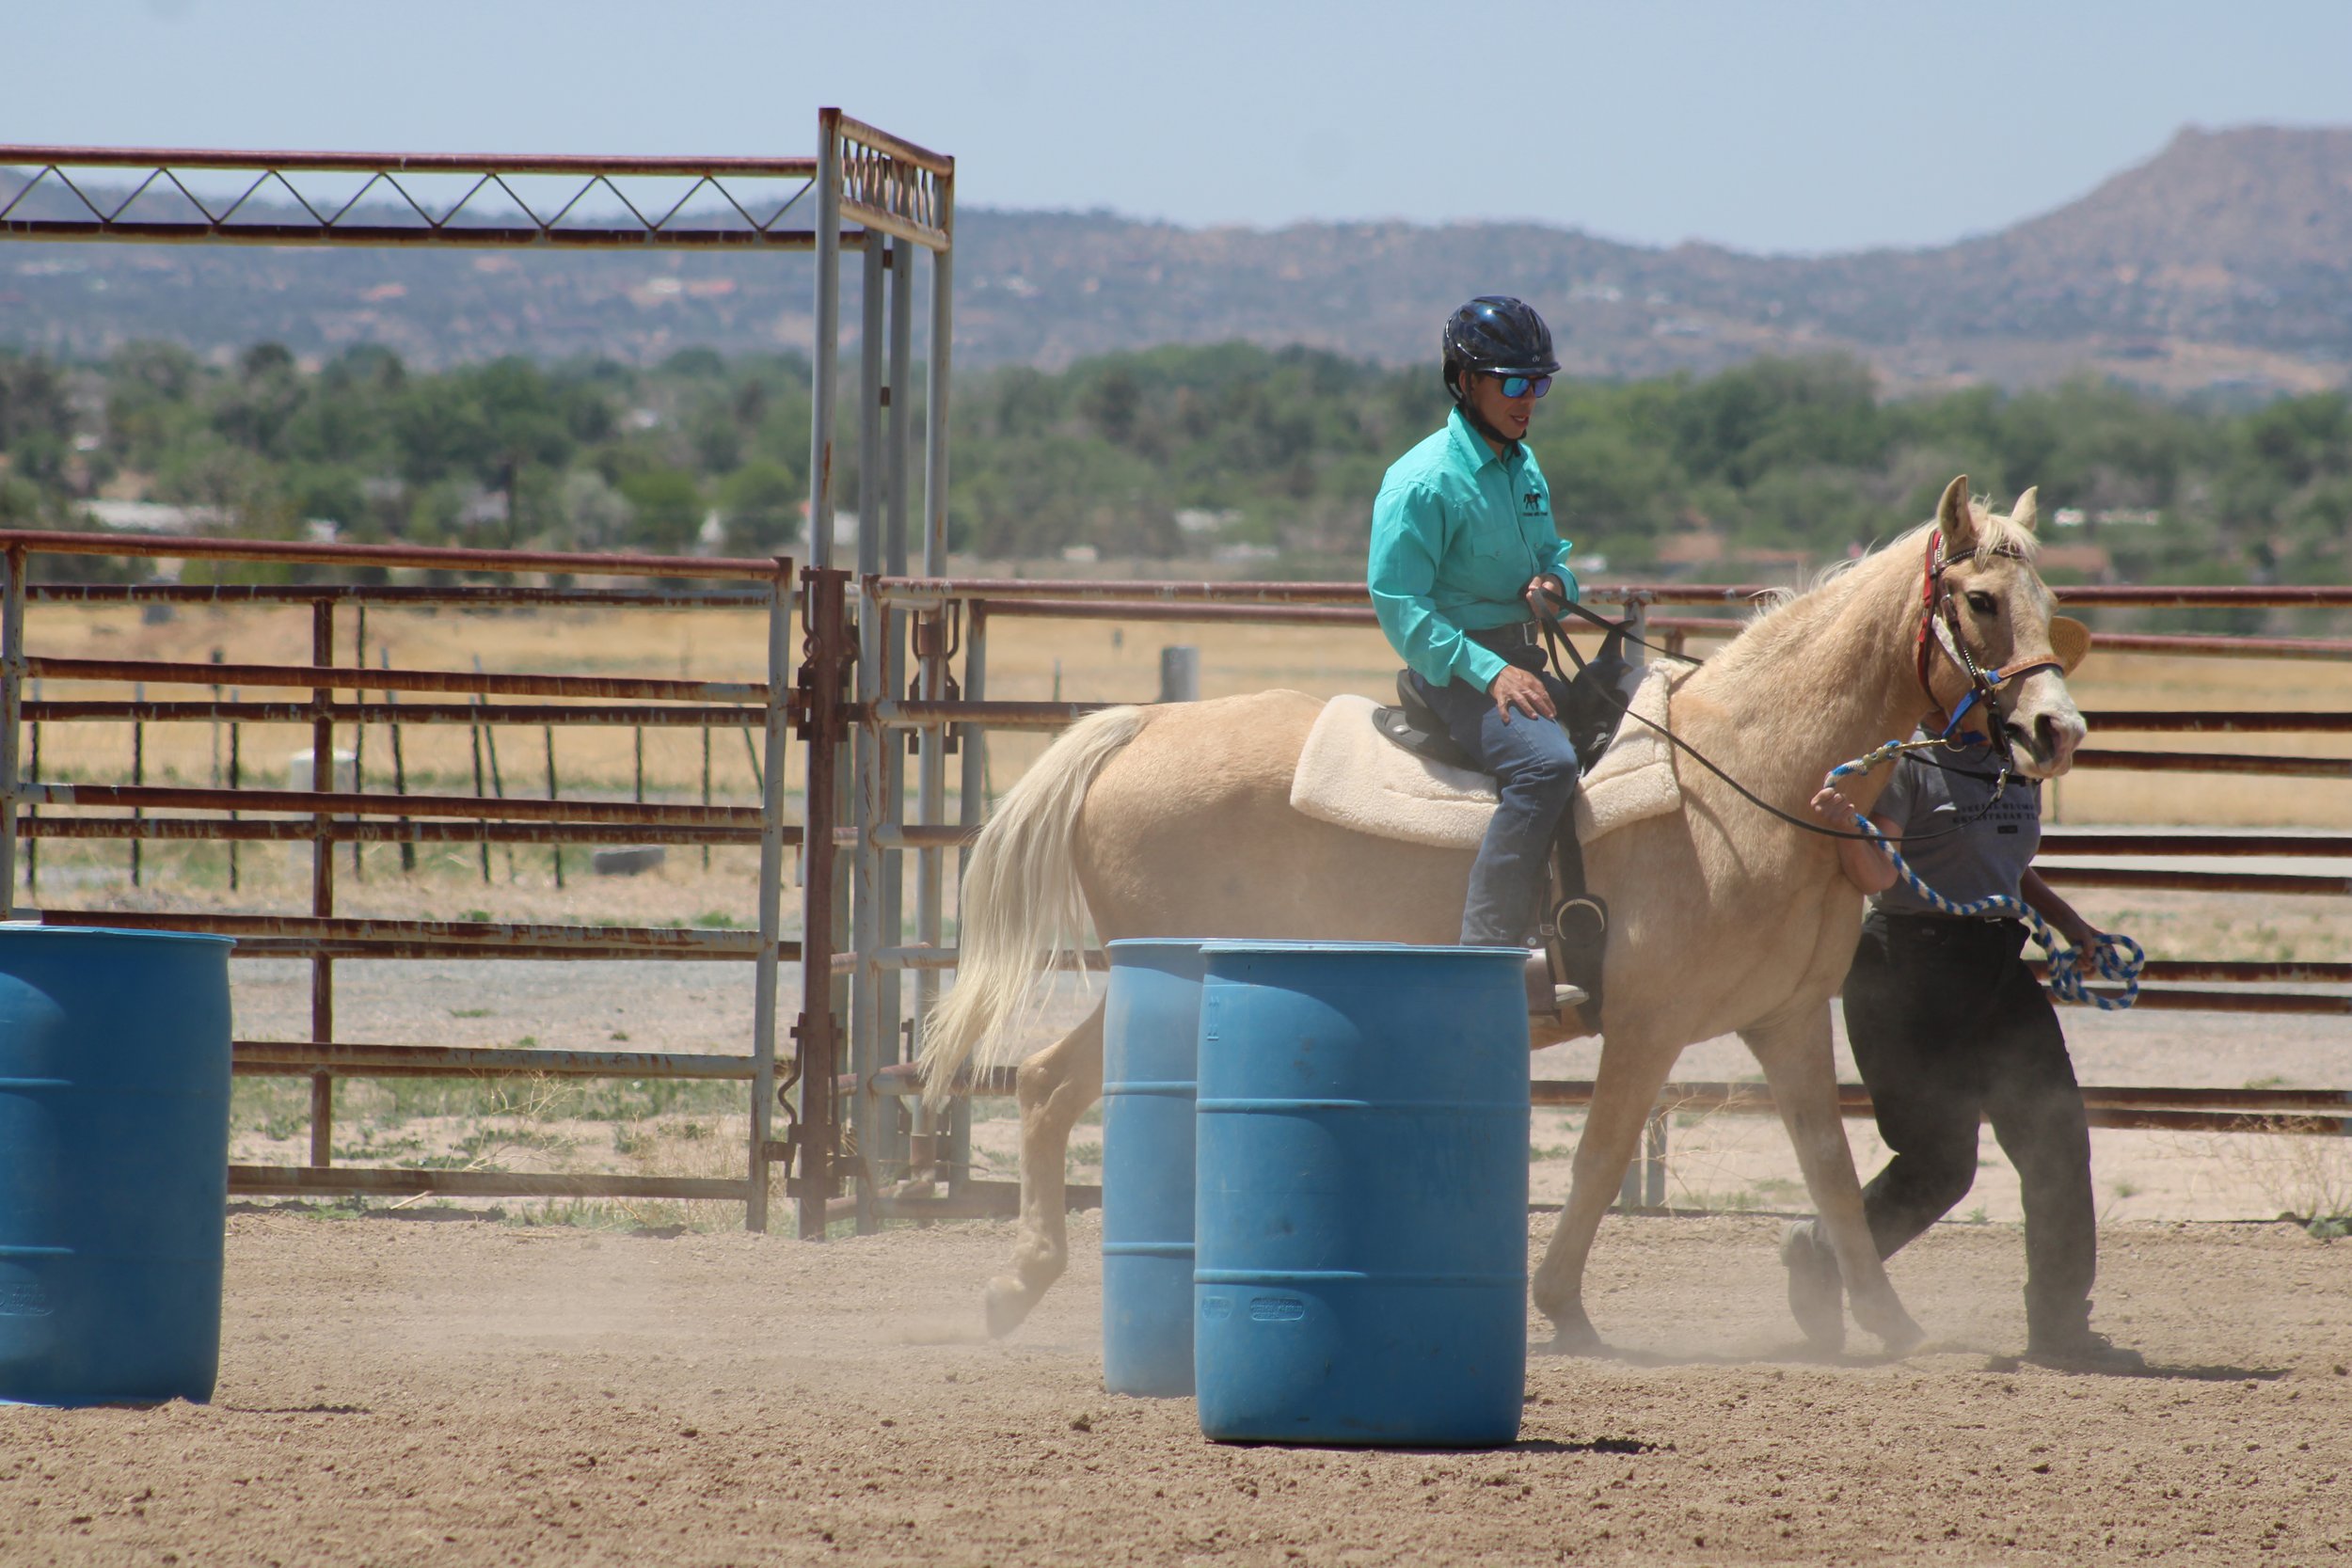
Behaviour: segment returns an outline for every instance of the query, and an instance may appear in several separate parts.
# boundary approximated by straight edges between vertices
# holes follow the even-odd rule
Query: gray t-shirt
[[[2020,879],[2038,851],[2041,829],[2041,784],[2013,772],[1999,799],[1987,808],[1999,766],[1988,740],[1960,748],[1901,752],[1890,782],[1870,813],[1897,823],[1904,841],[1900,847],[1905,859],[1927,885],[1956,904],[1996,895],[2020,896]],[[1941,914],[1899,879],[1873,898],[1874,907],[1890,914]],[[1961,820],[1968,824],[1957,832],[1946,832]]]

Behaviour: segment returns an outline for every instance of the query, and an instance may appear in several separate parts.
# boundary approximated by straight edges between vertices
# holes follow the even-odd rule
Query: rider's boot
[[[1546,949],[1539,947],[1530,951],[1524,973],[1524,980],[1528,1010],[1531,1017],[1557,1018],[1573,1008],[1581,1009],[1589,1002],[1589,995],[1581,987],[1554,979],[1552,958]]]

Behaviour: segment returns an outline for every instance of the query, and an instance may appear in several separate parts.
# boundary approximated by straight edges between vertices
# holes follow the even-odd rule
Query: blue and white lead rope
[[[2006,916],[2025,919],[2034,940],[2048,956],[2048,981],[2052,992],[2059,1001],[2089,1004],[2102,1010],[2126,1010],[2136,1002],[2145,954],[2138,942],[2121,933],[2101,933],[2089,957],[2089,972],[2082,949],[2065,947],[2039,912],[2019,899],[1998,895],[1966,903],[1956,903],[1927,885],[1863,811],[1854,811],[1857,825],[1889,859],[1899,876],[1912,891],[1934,908],[1951,916]],[[1890,740],[1863,756],[1831,769],[1826,782],[1833,784],[1844,777],[1864,773],[1904,751],[1937,746],[1941,742]],[[2089,989],[2092,977],[2124,987],[2117,996],[2104,996]]]

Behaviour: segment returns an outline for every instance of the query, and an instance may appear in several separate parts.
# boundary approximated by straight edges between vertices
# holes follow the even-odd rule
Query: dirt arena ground
[[[430,1208],[363,1213],[243,1204],[230,1219],[223,1377],[211,1405],[71,1412],[0,1406],[0,1565],[1037,1563],[2333,1562],[2352,1556],[2352,1241],[2323,1243],[2269,1214],[2334,1212],[2352,1189],[2346,1140],[2101,1133],[2095,1156],[2105,1235],[2098,1323],[2151,1358],[2144,1377],[2074,1376],[2024,1364],[2015,1180],[1988,1138],[1976,1194],[1893,1267],[1931,1340],[1904,1361],[1810,1354],[1787,1316],[1769,1209],[1802,1209],[1784,1136],[1764,1117],[1675,1117],[1670,1201],[1714,1214],[1607,1221],[1587,1288],[1610,1355],[1531,1360],[1521,1441],[1479,1453],[1227,1448],[1201,1440],[1188,1402],[1114,1400],[1100,1389],[1098,1220],[1073,1216],[1073,1273],[1018,1335],[999,1344],[977,1334],[977,1287],[1009,1247],[1009,1225],[901,1228],[818,1246],[719,1229],[646,1235]],[[349,1039],[640,1050],[746,1050],[749,974],[733,966],[342,965],[337,1027]],[[1161,637],[1089,629],[1090,647],[1007,622],[992,649],[991,695],[1074,695],[1148,698],[1163,641],[1204,644],[1204,689],[1384,689],[1391,663],[1374,639],[1168,626]],[[2086,1082],[2322,1086],[2347,1082],[2343,1021],[2148,1013],[2067,1021]],[[718,869],[555,889],[535,857],[501,856],[494,888],[456,863],[436,877],[345,879],[342,913],[739,924],[750,908],[744,864],[722,851]],[[665,622],[626,645],[564,616],[376,618],[372,636],[404,664],[672,673],[752,676],[760,641],[716,614]],[[2175,822],[2342,829],[2352,804],[2302,780],[2183,781],[2092,771],[2054,790],[2050,814],[2069,825]],[[2206,900],[2193,921],[2158,896],[2099,895],[2084,908],[2165,956],[2331,958],[2346,950],[2339,900]],[[47,847],[42,897],[64,906],[307,908],[307,869],[250,853],[236,894],[216,863],[153,848],[144,890],[126,887],[118,848]],[[2082,684],[2085,706],[2341,706],[2343,669],[2120,659]],[[699,1108],[649,1124],[579,1123],[496,1153],[573,1169],[647,1158],[675,1174],[723,1174],[735,1131]],[[77,619],[35,647],[49,656],[154,657],[228,640],[222,616],[155,629],[111,611]],[[271,960],[237,965],[239,1034],[290,1039],[308,1030],[308,971]],[[484,1113],[392,1124],[359,1099],[344,1105],[345,1160],[415,1158],[392,1140],[482,1135]],[[634,760],[620,732],[564,739],[564,787],[622,788]],[[155,729],[150,779],[209,780],[218,737]],[[1538,1198],[1559,1197],[1578,1118],[1539,1116],[1530,1173]],[[56,777],[122,777],[119,734],[72,746],[57,727],[45,764]],[[420,782],[470,788],[461,730],[409,739]],[[257,1101],[238,1157],[295,1160],[307,1129]],[[647,752],[657,791],[691,791],[701,758],[680,738],[656,735]],[[2338,753],[2331,737],[2167,737],[2163,748]],[[308,618],[277,617],[231,657],[300,658]],[[1685,1078],[1743,1077],[1754,1069],[1735,1041],[1715,1041],[1684,1058]],[[308,735],[253,728],[247,762],[281,762]],[[1000,791],[1042,738],[1006,736],[991,766]],[[1536,1064],[1548,1077],[1590,1076],[1589,1053],[1565,1047]],[[718,790],[739,799],[749,763],[722,737]],[[1098,1177],[1099,1126],[1073,1140],[1072,1177]],[[518,790],[537,777],[528,735],[507,738]],[[978,1141],[1009,1175],[1010,1124],[990,1122]],[[1881,1152],[1859,1122],[1849,1128],[1866,1175]]]
[[[2320,1243],[2289,1225],[2118,1225],[2106,1233],[2100,1322],[2151,1357],[2147,1376],[2071,1375],[2019,1363],[2018,1234],[2010,1226],[1942,1226],[1898,1260],[1895,1276],[1932,1338],[1907,1360],[1809,1355],[1785,1315],[1768,1219],[1611,1219],[1597,1251],[1589,1299],[1613,1354],[1531,1360],[1521,1440],[1486,1451],[1370,1451],[1213,1446],[1200,1437],[1189,1402],[1112,1399],[1100,1389],[1098,1230],[1077,1217],[1073,1275],[1008,1342],[976,1335],[975,1290],[1009,1238],[997,1224],[901,1230],[818,1246],[733,1233],[651,1237],[447,1218],[333,1217],[246,1208],[232,1216],[223,1371],[213,1404],[75,1411],[0,1407],[0,1560],[11,1565],[1071,1563],[2328,1562],[2352,1549],[2352,1243]]]

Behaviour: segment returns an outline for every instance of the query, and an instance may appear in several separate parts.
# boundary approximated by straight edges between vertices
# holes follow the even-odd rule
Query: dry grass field
[[[1199,647],[1203,697],[1282,687],[1320,695],[1389,692],[1397,662],[1375,629],[1343,627],[1271,627],[1174,622],[1129,625],[997,617],[991,622],[987,692],[992,698],[1149,702],[1156,696],[1160,648],[1180,643]],[[764,621],[750,611],[375,611],[367,618],[365,659],[410,668],[497,671],[753,680],[764,678]],[[2339,827],[2352,825],[2352,792],[2319,781],[2195,775],[2139,775],[2087,769],[2057,787],[2055,818],[2071,823]],[[2342,710],[2352,704],[2352,666],[2336,662],[2094,656],[2074,683],[2084,709]],[[144,625],[133,610],[37,607],[27,620],[31,652],[56,657],[206,660],[217,649],[228,662],[308,662],[310,632],[308,610],[185,610],[167,625]],[[51,779],[127,779],[131,742],[117,726],[51,726],[43,738],[43,767]],[[565,787],[619,788],[634,783],[629,732],[574,730],[557,735],[558,771]],[[2352,736],[2116,736],[2109,743],[2131,750],[2201,751],[2352,758]],[[411,787],[471,787],[470,736],[463,728],[436,732],[406,726],[402,736]],[[150,727],[146,743],[151,780],[210,781],[220,744],[207,726]],[[681,796],[700,790],[701,732],[646,732],[647,787]],[[283,779],[286,757],[310,745],[308,726],[248,726],[242,740],[248,784]],[[507,730],[500,736],[501,767],[514,793],[538,793],[547,779],[543,736]],[[719,799],[750,799],[752,768],[740,736],[720,735],[711,748],[713,787]],[[1005,789],[1051,737],[1006,734],[991,744],[990,788]],[[373,731],[358,747],[368,776],[389,779],[389,741]],[[47,682],[50,697],[119,695],[119,689]],[[352,659],[352,620],[339,618],[339,663]],[[185,689],[155,689],[153,697],[193,695]]]

